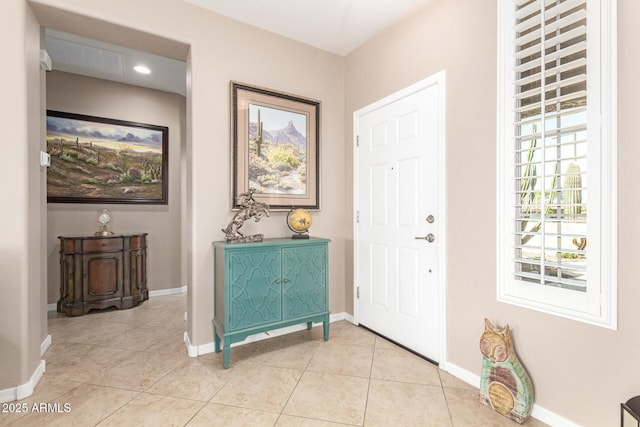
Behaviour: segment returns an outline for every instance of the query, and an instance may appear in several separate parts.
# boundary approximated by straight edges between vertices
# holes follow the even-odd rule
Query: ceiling
[[[175,93],[186,96],[186,62],[176,60],[73,35],[47,29],[45,33],[46,52],[50,55],[54,70],[77,74]],[[137,65],[145,65],[151,70],[150,74],[144,75],[137,72],[132,68]]]
[[[232,0],[182,0],[228,17],[342,56],[346,55],[371,37],[413,6],[426,0]]]
[[[346,55],[411,8],[427,0],[212,0],[181,0],[225,16],[342,56]],[[180,94],[186,97],[186,62],[146,53],[53,30],[46,29],[46,49],[52,60],[54,70],[83,75]],[[151,73],[146,75],[135,72],[132,68],[140,63],[151,69]]]

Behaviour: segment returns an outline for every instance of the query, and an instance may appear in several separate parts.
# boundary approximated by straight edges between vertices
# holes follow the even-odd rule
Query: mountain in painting
[[[292,121],[289,121],[287,126],[278,130],[267,130],[263,129],[263,140],[267,140],[274,144],[283,144],[290,143],[302,149],[306,149],[306,137],[298,131]],[[257,123],[250,123],[249,128],[249,139],[255,140],[257,136]]]

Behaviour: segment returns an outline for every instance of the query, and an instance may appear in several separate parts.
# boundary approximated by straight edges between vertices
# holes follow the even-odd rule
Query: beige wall
[[[640,34],[634,17],[640,16],[640,4],[634,0],[619,0],[619,212],[619,283],[618,331],[613,331],[496,302],[496,89],[497,47],[496,30],[497,2],[470,0],[443,1],[437,0],[413,11],[349,55],[346,66],[346,139],[351,135],[353,111],[443,69],[447,72],[446,118],[447,192],[447,349],[449,362],[476,375],[480,375],[481,357],[478,346],[485,316],[502,325],[510,322],[515,339],[516,349],[533,378],[538,405],[583,426],[610,426],[619,424],[619,403],[638,393],[638,362],[640,358],[640,339],[637,331],[640,324],[640,290],[633,266],[640,250],[636,244],[640,214],[637,190],[631,182],[640,152],[636,128],[640,90],[635,82],[639,73],[638,41]],[[353,274],[349,266],[348,277]]]
[[[168,155],[169,165],[169,182],[168,191],[169,201],[167,205],[77,204],[48,204],[47,252],[48,262],[48,304],[56,303],[59,298],[59,242],[57,237],[61,235],[91,235],[97,230],[96,211],[106,207],[113,213],[112,230],[117,233],[149,232],[147,257],[148,287],[150,291],[180,287],[187,284],[182,277],[181,223],[182,187],[181,154],[186,135],[185,130],[186,113],[184,96],[61,72],[54,71],[47,74],[46,88],[47,92],[47,109],[169,127]]]

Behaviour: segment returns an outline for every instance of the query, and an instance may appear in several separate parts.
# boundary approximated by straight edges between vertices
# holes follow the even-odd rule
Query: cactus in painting
[[[263,132],[263,123],[261,120],[260,115],[260,111],[258,108],[257,115],[257,134],[256,138],[257,154],[258,157],[262,157]]]

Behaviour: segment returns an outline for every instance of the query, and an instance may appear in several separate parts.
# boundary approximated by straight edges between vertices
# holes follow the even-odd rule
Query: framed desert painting
[[[48,110],[47,115],[47,151],[50,155],[51,164],[47,172],[47,201],[51,203],[121,203],[168,204],[168,127]]]
[[[320,209],[319,147],[320,107],[319,101],[235,82],[231,82],[232,116],[232,208],[238,208],[237,197],[251,188],[255,189],[254,200],[268,204],[272,210],[288,210],[294,207],[303,207],[309,209]]]

